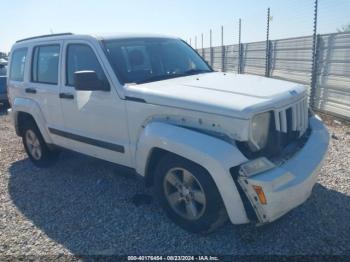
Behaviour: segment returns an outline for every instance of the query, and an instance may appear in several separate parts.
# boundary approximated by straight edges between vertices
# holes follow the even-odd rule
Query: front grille
[[[288,105],[290,106],[280,109],[274,111],[275,127],[276,131],[287,134],[293,132],[298,132],[300,138],[304,134],[308,127],[308,101],[306,96],[305,98],[292,105]]]
[[[308,129],[308,101],[306,97],[291,105],[271,111],[271,120],[269,130],[269,134],[266,146],[260,150],[255,152],[251,150],[246,142],[238,142],[237,144],[243,154],[249,159],[257,158],[262,156],[270,158],[274,158],[280,156],[285,149],[294,142],[301,139],[304,135]]]

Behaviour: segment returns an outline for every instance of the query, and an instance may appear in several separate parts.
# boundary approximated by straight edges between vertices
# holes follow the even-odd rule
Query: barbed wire
[[[308,0],[304,1],[296,0],[286,0],[270,6],[271,10],[270,33],[270,39],[277,39],[302,36],[313,34],[314,4],[315,0]],[[337,32],[337,30],[347,26],[350,22],[350,15],[346,10],[350,11],[350,0],[318,0],[318,21],[317,34]],[[253,21],[246,19],[247,14],[242,13],[242,42],[256,42],[265,40],[266,25],[266,17],[260,16]],[[232,24],[224,24],[224,45],[238,43],[238,25],[239,17],[232,18]],[[213,46],[219,46],[221,43],[221,30],[220,26],[212,27],[212,40]],[[197,49],[202,47],[201,33],[203,33],[204,43],[204,48],[209,47],[209,28],[205,32],[198,32],[197,37]],[[195,35],[187,37],[187,41],[191,38],[191,44],[195,48]],[[267,15],[267,5],[266,8],[261,10],[261,13]],[[254,34],[250,33],[254,30]],[[247,36],[249,32],[250,37]]]

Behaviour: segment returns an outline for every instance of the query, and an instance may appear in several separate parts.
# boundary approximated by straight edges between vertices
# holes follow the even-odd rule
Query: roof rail
[[[29,40],[41,38],[48,37],[62,36],[67,35],[73,35],[73,33],[59,33],[57,34],[53,34],[43,35],[32,37],[27,38],[16,41],[16,43],[17,43]]]

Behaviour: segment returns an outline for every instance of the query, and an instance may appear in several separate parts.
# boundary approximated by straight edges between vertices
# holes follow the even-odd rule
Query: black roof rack
[[[73,33],[57,33],[59,34],[54,34],[42,35],[28,38],[22,39],[15,42],[17,43],[29,40],[41,38],[48,37],[62,36],[67,35],[73,35]]]

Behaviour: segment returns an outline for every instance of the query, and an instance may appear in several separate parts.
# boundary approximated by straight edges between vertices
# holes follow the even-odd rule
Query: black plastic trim
[[[25,91],[27,93],[36,94],[37,93],[36,89],[32,88],[26,88]]]
[[[49,128],[49,131],[53,134],[57,135],[81,142],[95,146],[103,148],[121,153],[125,152],[124,146],[98,140],[87,137],[82,136],[75,134],[70,133],[60,130],[52,128]]]
[[[140,98],[134,97],[125,96],[125,100],[133,101],[134,102],[147,103],[144,99]]]
[[[239,172],[239,166],[234,167],[230,168],[230,172],[238,191],[244,206],[247,216],[250,221],[254,223],[258,223],[260,221],[259,220],[255,211],[252,205],[241,186],[238,181],[238,177],[239,175],[238,170]]]
[[[69,99],[73,100],[74,99],[74,95],[69,93],[60,93],[59,96],[59,98],[64,99]]]

